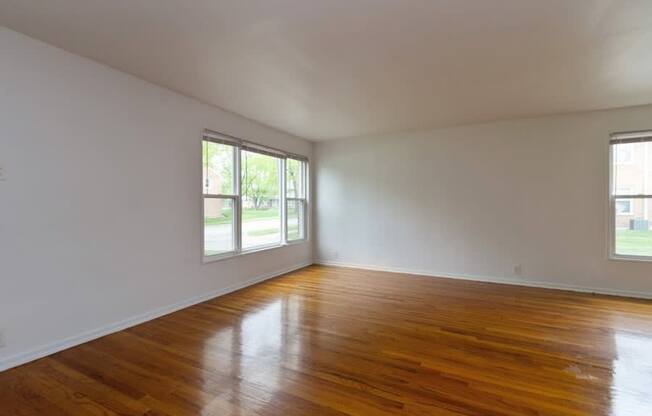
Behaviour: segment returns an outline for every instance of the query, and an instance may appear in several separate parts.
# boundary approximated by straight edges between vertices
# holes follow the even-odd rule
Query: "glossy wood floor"
[[[251,415],[579,415],[652,416],[652,302],[519,287],[316,266],[310,267],[187,309],[0,374],[0,416],[37,415],[167,415],[238,416]]]

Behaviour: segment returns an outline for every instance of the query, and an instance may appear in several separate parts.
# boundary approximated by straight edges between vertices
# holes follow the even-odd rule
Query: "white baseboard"
[[[242,283],[196,296],[192,298],[166,306],[117,322],[48,344],[23,353],[13,355],[0,360],[0,372],[81,344],[128,328],[157,318],[205,301],[221,296],[258,283],[290,272],[311,265],[313,261],[308,261],[282,270],[269,273],[250,279]]]
[[[652,299],[652,293],[648,292],[641,292],[604,288],[596,288],[537,281],[528,281],[482,275],[454,274],[443,272],[434,272],[412,269],[381,266],[341,262],[326,260],[315,260],[315,264],[329,266],[388,272],[409,274],[423,276],[455,279],[522,286],[571,291],[577,292],[598,294],[645,299]]]

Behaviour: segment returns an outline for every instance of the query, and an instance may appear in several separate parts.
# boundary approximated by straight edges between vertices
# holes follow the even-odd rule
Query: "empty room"
[[[0,416],[652,416],[652,0],[0,0]]]

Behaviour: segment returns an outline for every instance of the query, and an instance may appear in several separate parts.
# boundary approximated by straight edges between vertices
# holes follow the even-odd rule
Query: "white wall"
[[[0,326],[6,346],[0,349],[0,369],[114,328],[120,327],[201,298],[295,266],[311,262],[313,253],[308,243],[204,265],[201,261],[200,189],[201,171],[200,134],[206,127],[311,157],[312,143],[286,135],[5,29],[0,27],[0,165],[6,172],[6,181],[0,181]]]
[[[608,217],[608,137],[610,132],[652,128],[652,106],[627,109],[475,125],[413,133],[319,143],[315,149],[317,186],[316,259],[323,262],[489,280],[506,280],[528,284],[561,287],[570,286],[642,296],[652,296],[652,263],[607,261]],[[513,268],[522,264],[522,275],[516,275]]]

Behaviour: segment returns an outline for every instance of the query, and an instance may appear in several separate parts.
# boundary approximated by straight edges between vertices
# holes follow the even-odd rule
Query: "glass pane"
[[[204,256],[209,256],[234,251],[234,210],[232,199],[211,198],[204,198]]]
[[[287,198],[304,198],[305,186],[304,188],[303,164],[304,162],[292,159],[286,159],[286,180]]]
[[[637,256],[652,256],[652,230],[650,226],[652,223],[652,199],[616,199],[615,204],[615,254]]]
[[[242,191],[242,245],[243,249],[272,244],[280,244],[281,238],[280,191],[280,160],[274,157],[247,151],[241,151]]]
[[[203,158],[203,190],[204,194],[217,194],[232,195],[234,192],[234,156],[235,148],[232,146],[204,141],[202,150]]]
[[[305,212],[304,207],[304,201],[290,200],[287,203],[287,241],[298,240],[305,238],[304,215]]]
[[[623,144],[613,145],[613,155],[614,189],[617,195],[627,195],[652,194],[652,143],[629,143]]]

